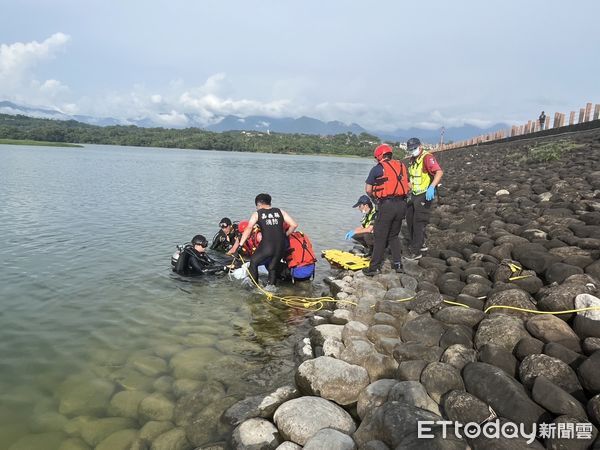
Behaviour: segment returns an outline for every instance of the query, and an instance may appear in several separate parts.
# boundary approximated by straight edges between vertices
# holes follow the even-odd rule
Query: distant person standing
[[[540,130],[544,130],[545,126],[546,118],[545,112],[543,111],[542,111],[539,117]]]
[[[387,144],[382,144],[375,149],[374,156],[378,164],[372,168],[366,180],[365,193],[374,199],[377,206],[377,214],[374,224],[374,246],[369,268],[363,269],[363,273],[368,276],[373,276],[379,273],[386,248],[390,247],[395,271],[401,271],[401,250],[399,236],[402,222],[406,214],[406,198],[410,189],[406,166],[402,162],[392,158],[393,152],[392,147]]]
[[[436,194],[436,188],[440,183],[443,175],[443,171],[434,156],[423,149],[421,142],[418,138],[412,138],[407,141],[407,149],[411,156],[408,169],[410,178],[411,190],[411,197],[408,203],[406,216],[408,228],[409,248],[410,255],[406,255],[407,259],[415,260],[422,257],[422,252],[427,250],[425,243],[425,230],[430,218],[432,202]]]

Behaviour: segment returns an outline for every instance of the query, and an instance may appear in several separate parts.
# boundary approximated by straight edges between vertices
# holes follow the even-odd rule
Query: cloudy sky
[[[520,122],[537,116],[542,108],[549,112],[577,109],[588,101],[600,103],[600,35],[597,21],[600,16],[600,2],[579,0],[568,4],[554,0],[454,1],[421,0],[417,2],[332,0],[210,0],[128,1],[101,0],[2,0],[0,23],[0,98],[29,105],[52,106],[65,112],[122,118],[150,117],[167,125],[185,126],[187,114],[193,114],[209,124],[228,114],[284,117],[306,115],[323,119],[357,123],[369,129],[386,131],[413,126],[432,128],[468,124],[484,126],[497,122]]]

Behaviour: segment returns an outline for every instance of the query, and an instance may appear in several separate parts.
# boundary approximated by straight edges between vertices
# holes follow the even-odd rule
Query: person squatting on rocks
[[[406,197],[410,190],[407,169],[403,162],[393,159],[393,148],[387,144],[382,144],[375,149],[374,156],[378,163],[371,170],[367,178],[365,189],[367,195],[374,199],[378,210],[374,225],[374,246],[369,268],[363,269],[363,273],[368,276],[372,276],[380,272],[380,268],[383,261],[384,253],[388,246],[391,250],[394,266],[397,271],[401,271],[401,250],[399,236],[402,223],[406,213]]]
[[[352,239],[365,248],[365,256],[369,256],[372,254],[374,242],[374,224],[377,212],[377,211],[370,198],[366,195],[362,195],[353,206],[353,208],[358,208],[363,214],[361,225],[353,230],[348,231],[345,236],[346,240]]]
[[[221,218],[219,225],[220,229],[216,234],[213,239],[210,249],[215,250],[221,252],[228,252],[237,242],[237,232],[236,228],[228,217]]]
[[[409,253],[406,257],[413,260],[421,258],[422,252],[427,250],[425,243],[425,231],[430,219],[432,202],[436,194],[436,187],[440,184],[443,174],[441,167],[433,155],[423,149],[421,142],[418,138],[412,138],[407,141],[407,149],[411,156],[408,169],[411,188],[411,195],[407,207],[406,217],[408,229]]]
[[[298,225],[286,212],[278,208],[274,208],[270,205],[272,200],[269,194],[261,193],[256,196],[255,203],[257,211],[252,214],[239,242],[239,246],[243,246],[250,236],[254,225],[258,224],[261,230],[262,238],[256,250],[250,259],[249,272],[253,279],[258,283],[258,266],[262,264],[267,265],[268,273],[268,283],[265,290],[274,290],[277,277],[277,270],[281,260],[285,253],[287,242],[287,237],[295,231]],[[288,225],[287,232],[284,228],[284,223]]]
[[[540,130],[544,130],[545,126],[546,116],[544,111],[542,111],[539,117]]]

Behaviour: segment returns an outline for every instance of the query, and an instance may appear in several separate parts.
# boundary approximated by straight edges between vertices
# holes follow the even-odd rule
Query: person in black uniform
[[[219,223],[220,229],[216,234],[213,239],[210,249],[225,253],[229,251],[235,244],[238,237],[237,235],[237,231],[235,227],[230,219],[224,216]]]
[[[259,225],[262,235],[262,239],[255,252],[250,259],[249,272],[253,279],[258,283],[258,265],[265,264],[268,259],[267,267],[268,271],[268,283],[265,290],[274,290],[277,276],[277,269],[281,259],[284,255],[287,244],[287,237],[295,231],[298,225],[286,212],[278,208],[274,208],[270,205],[272,200],[269,194],[261,193],[255,197],[255,203],[257,211],[252,214],[239,242],[240,247],[244,245],[250,234],[255,224]],[[287,231],[284,230],[284,222],[288,225]]]
[[[202,235],[195,235],[192,240],[191,245],[187,245],[183,250],[179,256],[180,260],[174,270],[178,273],[185,275],[215,274],[226,270],[225,266],[216,261],[205,252],[208,245],[208,240]]]

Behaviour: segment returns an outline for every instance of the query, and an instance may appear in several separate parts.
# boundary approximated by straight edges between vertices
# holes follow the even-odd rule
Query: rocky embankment
[[[343,272],[330,281],[332,296],[351,303],[337,302],[336,309],[319,311],[310,318],[313,328],[297,348],[296,385],[283,387],[268,395],[252,397],[233,405],[222,418],[234,427],[232,446],[238,449],[443,449],[509,449],[532,448],[568,449],[600,448],[600,309],[559,314],[541,314],[535,312],[566,311],[600,306],[600,130],[568,137],[581,146],[550,162],[536,162],[531,141],[451,151],[438,155],[446,174],[428,233],[429,253],[417,263],[406,262],[402,275],[385,268],[382,274],[370,279],[361,273]],[[444,439],[442,425],[431,426],[430,438],[418,438],[418,421],[443,421],[526,425],[526,430],[539,423],[542,435],[528,445],[526,437],[467,437],[450,426]]]

